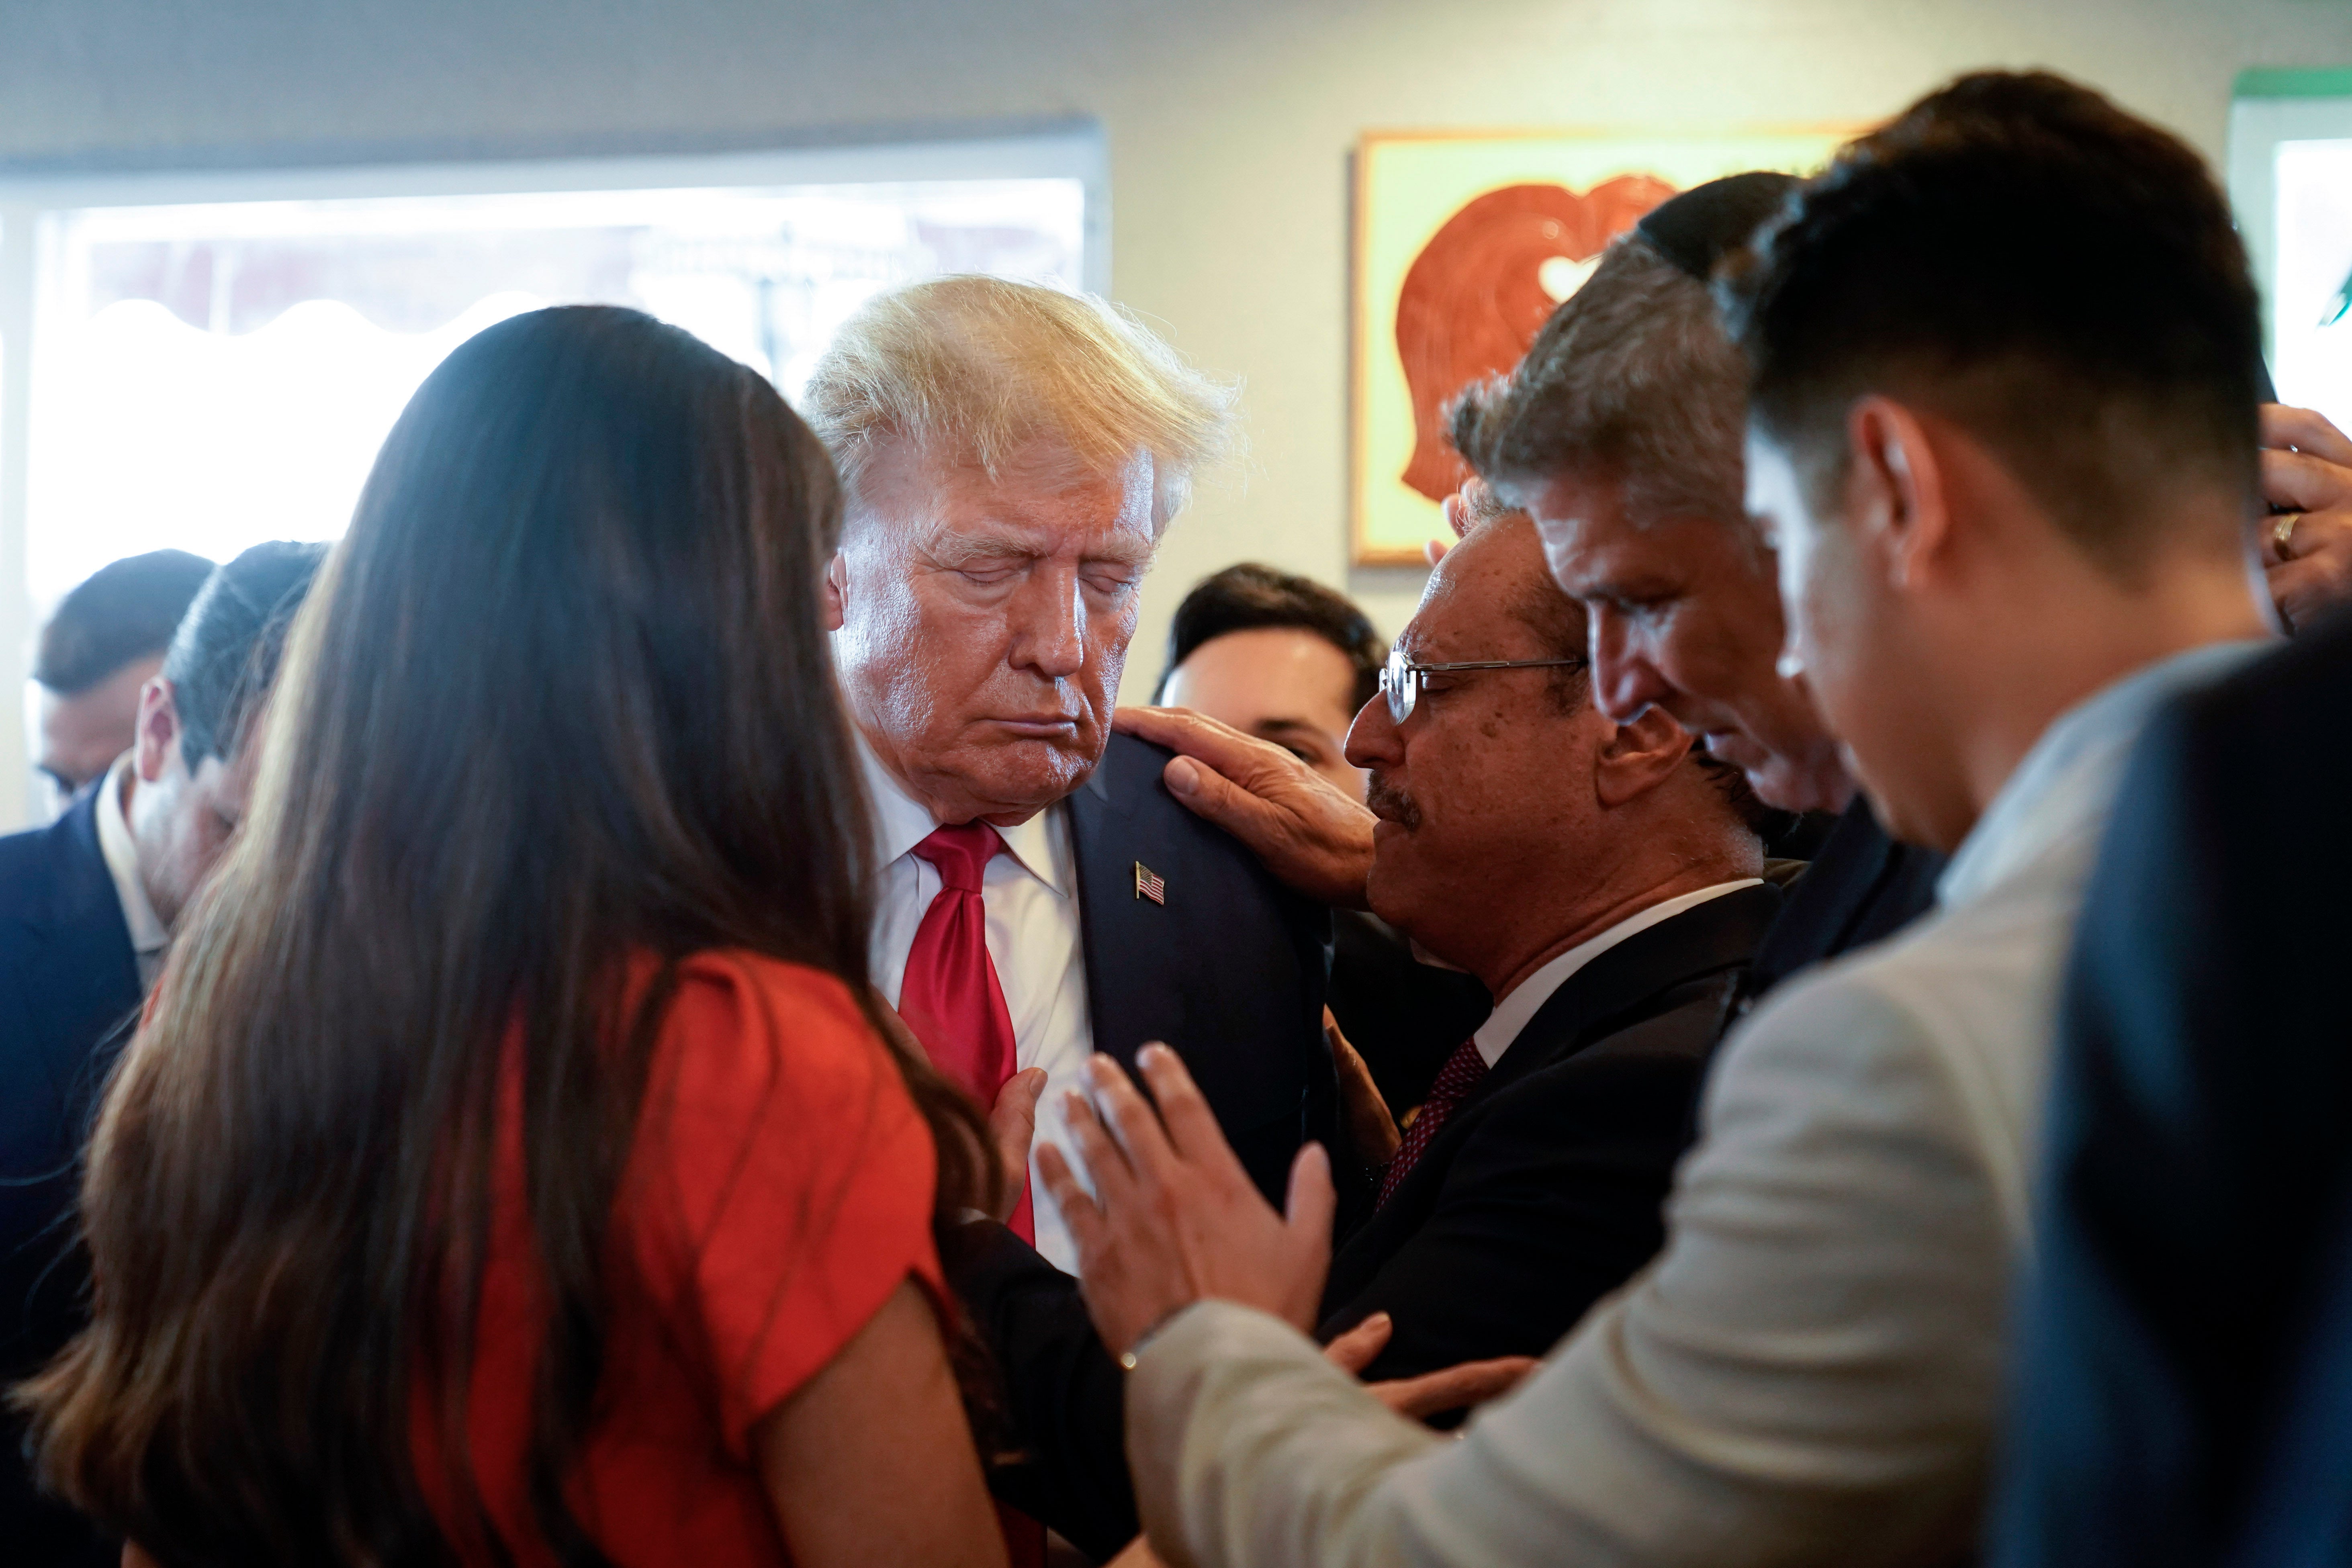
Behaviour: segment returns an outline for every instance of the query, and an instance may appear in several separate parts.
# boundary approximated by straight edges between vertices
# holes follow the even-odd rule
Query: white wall
[[[1114,210],[1114,289],[1204,366],[1244,378],[1250,452],[1171,531],[1151,589],[1127,693],[1136,698],[1157,671],[1166,616],[1192,580],[1235,559],[1255,557],[1351,587],[1391,633],[1411,610],[1419,573],[1349,573],[1345,543],[1349,152],[1366,127],[1561,125],[1701,129],[1881,117],[1946,76],[1969,67],[2044,65],[2086,79],[2221,158],[2231,80],[2240,68],[2352,61],[2352,10],[2340,0],[0,0],[0,170],[301,162],[439,149],[473,155],[830,140],[1080,116],[1098,117],[1108,133]]]

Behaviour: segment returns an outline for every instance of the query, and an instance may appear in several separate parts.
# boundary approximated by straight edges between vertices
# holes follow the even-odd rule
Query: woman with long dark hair
[[[1004,1553],[965,1419],[934,1234],[1002,1184],[979,1119],[916,1052],[889,1044],[866,982],[866,807],[829,662],[818,591],[840,507],[825,452],[764,381],[682,332],[625,310],[543,310],[480,332],[432,374],[396,425],[294,634],[249,819],[176,945],[148,1018],[111,1083],[90,1151],[82,1206],[96,1281],[93,1324],[20,1398],[30,1412],[47,1480],[164,1564],[1001,1564]]]

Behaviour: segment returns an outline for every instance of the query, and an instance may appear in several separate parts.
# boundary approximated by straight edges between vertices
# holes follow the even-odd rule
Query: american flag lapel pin
[[[1164,879],[1153,872],[1138,860],[1134,865],[1134,897],[1139,900],[1147,899],[1164,907],[1166,902]]]

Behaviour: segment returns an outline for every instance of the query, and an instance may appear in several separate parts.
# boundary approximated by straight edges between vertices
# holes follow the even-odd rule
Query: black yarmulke
[[[1790,190],[1799,183],[1795,176],[1776,172],[1752,171],[1719,178],[1679,194],[1648,213],[1637,225],[1637,231],[1667,259],[1702,282],[1709,281],[1717,266],[1727,254],[1747,243],[1758,227],[1780,207]]]

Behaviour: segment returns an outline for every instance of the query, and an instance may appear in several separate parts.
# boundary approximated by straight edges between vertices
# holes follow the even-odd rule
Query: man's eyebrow
[[[1044,553],[1029,542],[1000,534],[942,530],[925,543],[926,552],[942,564],[952,566],[986,563],[1017,563],[1039,559]]]
[[[1149,565],[1155,552],[1154,544],[1120,533],[1101,542],[1086,552],[1082,559],[1087,565],[1100,563],[1139,566]]]

